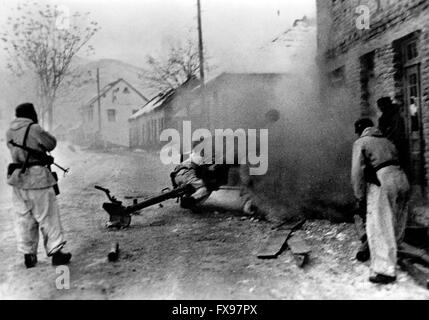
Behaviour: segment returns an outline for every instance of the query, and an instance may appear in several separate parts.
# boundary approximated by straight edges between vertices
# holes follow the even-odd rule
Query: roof
[[[233,77],[252,78],[275,77],[288,77],[293,78],[293,74],[285,72],[237,72],[231,71],[233,72],[222,72],[217,74],[212,77],[211,77],[205,81],[205,87],[209,87],[214,84],[222,78],[227,77]],[[194,88],[191,90],[196,91],[200,90],[201,86],[199,85]]]
[[[151,100],[138,111],[131,116],[128,120],[134,120],[144,115],[155,111],[163,106],[173,98],[180,90],[188,88],[194,88],[199,85],[199,80],[195,77],[191,77],[185,81],[182,85],[175,89],[171,89],[159,94]]]
[[[123,82],[138,95],[144,100],[147,102],[149,100],[129,83],[125,80],[121,78],[119,78],[119,79],[115,81],[108,84],[100,90],[100,94],[94,97],[87,102],[84,106],[85,107],[89,106],[96,102],[99,98],[100,97],[104,96],[105,94],[113,88],[116,87],[114,86],[120,82]]]
[[[155,97],[151,100],[138,111],[132,115],[129,119],[129,120],[133,120],[138,118],[144,115],[152,112],[159,108],[166,102],[174,95],[176,91],[172,89],[164,93],[162,93]]]
[[[226,78],[244,78],[248,79],[263,78],[263,82],[268,78],[275,78],[279,77],[293,80],[297,77],[290,73],[280,72],[232,72],[221,72],[206,79],[205,84],[206,90],[210,90],[215,86],[217,82],[222,81]],[[180,109],[172,116],[175,118],[183,118],[188,116],[187,111],[188,110]],[[189,110],[192,114],[197,108],[201,108],[196,99],[189,106]],[[201,89],[201,85],[198,85],[192,89],[192,92],[197,95]]]

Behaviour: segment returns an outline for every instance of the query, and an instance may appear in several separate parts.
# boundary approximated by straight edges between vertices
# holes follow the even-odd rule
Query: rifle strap
[[[27,140],[31,126],[35,123],[30,123],[27,128],[24,136],[22,144],[24,148],[27,146]],[[25,161],[21,170],[21,173],[25,173],[26,170],[28,165],[30,156],[30,152],[27,151],[27,153]]]

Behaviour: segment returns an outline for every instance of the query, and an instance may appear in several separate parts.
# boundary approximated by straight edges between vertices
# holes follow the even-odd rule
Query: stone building
[[[338,117],[352,128],[353,123],[359,116],[369,116],[376,122],[380,114],[375,103],[380,97],[390,96],[400,107],[400,111],[406,126],[406,136],[408,147],[408,172],[415,191],[426,196],[428,191],[427,184],[429,177],[429,0],[317,0],[318,24],[318,61],[321,72],[321,96],[323,106],[337,113]],[[344,138],[351,142],[354,138],[352,130]]]

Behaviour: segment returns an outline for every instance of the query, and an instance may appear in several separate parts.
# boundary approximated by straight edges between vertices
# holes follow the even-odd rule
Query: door
[[[407,67],[404,69],[405,90],[405,104],[407,120],[408,139],[409,151],[409,168],[410,178],[413,185],[419,185],[425,188],[425,161],[424,156],[425,148],[423,131],[422,116],[420,84],[420,65],[419,64]]]

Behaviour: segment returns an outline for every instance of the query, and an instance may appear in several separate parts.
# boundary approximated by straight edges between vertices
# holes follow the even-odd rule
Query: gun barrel
[[[65,168],[61,166],[54,162],[53,165],[57,167],[59,169],[65,173],[63,174],[65,174],[69,172],[69,168]]]
[[[97,185],[95,185],[94,188],[98,190],[100,190],[104,192],[109,192],[109,193],[111,192],[107,189]]]
[[[185,195],[190,193],[193,189],[191,185],[186,185],[179,187],[172,190],[171,191],[162,193],[156,196],[150,198],[137,204],[126,207],[125,211],[127,214],[131,214],[142,209],[149,207],[167,200],[177,198]]]
[[[25,151],[33,154],[33,156],[41,160],[42,161],[46,161],[46,164],[51,164],[55,166],[61,170],[65,173],[68,173],[69,169],[64,168],[53,161],[53,158],[49,155],[42,151],[31,148],[27,146],[17,144],[17,143],[10,139],[9,143],[13,146],[21,149]]]

